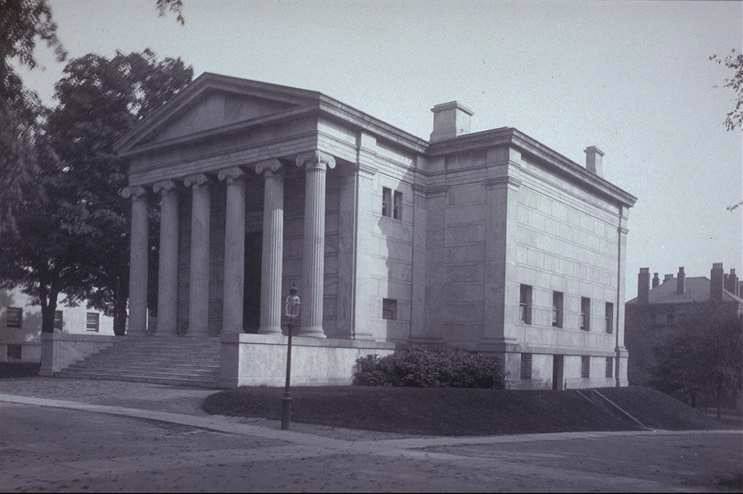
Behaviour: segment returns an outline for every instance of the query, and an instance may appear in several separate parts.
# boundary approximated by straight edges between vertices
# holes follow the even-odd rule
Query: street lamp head
[[[289,294],[286,298],[285,303],[285,316],[290,319],[295,319],[299,317],[301,310],[301,299],[298,294],[298,290],[293,282],[289,290]]]

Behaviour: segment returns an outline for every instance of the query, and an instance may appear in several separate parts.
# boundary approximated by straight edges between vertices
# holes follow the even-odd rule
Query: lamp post
[[[284,395],[282,399],[282,407],[281,430],[288,430],[290,425],[291,417],[291,407],[292,399],[290,395],[291,354],[292,342],[292,333],[294,323],[299,317],[301,309],[301,299],[297,292],[299,292],[293,282],[288,294],[286,298],[285,303],[284,313],[287,319],[288,333],[285,386]]]

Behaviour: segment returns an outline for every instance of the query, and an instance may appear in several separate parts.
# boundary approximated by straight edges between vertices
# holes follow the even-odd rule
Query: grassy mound
[[[638,428],[633,422],[592,406],[575,392],[494,390],[447,388],[352,387],[298,387],[292,389],[294,421],[341,427],[403,433],[443,435],[468,435],[603,430],[629,430]],[[203,406],[208,413],[243,416],[256,416],[274,419],[280,419],[282,390],[278,388],[258,387],[244,387],[237,390],[219,392],[208,397]]]
[[[668,395],[653,389],[636,386],[632,386],[624,388],[614,388],[600,389],[601,393],[638,419],[650,428],[674,430],[703,429],[713,429],[722,427],[720,423],[712,419],[700,411]]]

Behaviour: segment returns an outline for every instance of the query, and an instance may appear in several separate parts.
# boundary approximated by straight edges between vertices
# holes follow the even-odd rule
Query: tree
[[[724,80],[723,86],[732,89],[735,95],[736,100],[733,109],[727,113],[724,123],[727,130],[733,130],[737,128],[743,129],[743,53],[739,53],[733,48],[731,52],[723,58],[717,55],[713,55],[708,58],[718,64],[723,65],[728,69],[732,71],[732,75]]]
[[[68,178],[75,184],[74,197],[81,210],[79,220],[84,225],[85,239],[77,244],[82,258],[79,262],[84,277],[83,282],[68,293],[77,299],[87,299],[91,305],[114,316],[114,334],[124,334],[128,293],[129,253],[129,201],[118,194],[127,183],[126,164],[113,151],[114,142],[151,112],[159,108],[192,80],[193,71],[179,59],[166,58],[160,62],[151,50],[140,53],[118,54],[109,59],[92,53],[70,61],[65,68],[63,77],[56,85],[56,94],[59,104],[49,116],[48,129],[53,148],[63,164]]]
[[[0,209],[0,234],[12,232],[16,229],[15,214],[21,195],[26,192],[34,174],[36,165],[32,158],[34,151],[28,148],[33,139],[32,134],[38,132],[38,121],[43,111],[35,94],[25,89],[13,67],[12,63],[32,69],[37,66],[35,50],[38,39],[54,50],[57,61],[63,62],[68,55],[57,35],[57,25],[53,19],[52,10],[47,0],[0,0],[0,123]],[[169,12],[174,13],[178,22],[184,24],[182,0],[155,0],[155,7],[161,16]]]
[[[662,391],[672,394],[681,394],[687,397],[692,406],[696,406],[699,400],[711,401],[716,406],[718,417],[723,403],[728,398],[736,398],[741,389],[743,373],[743,318],[729,312],[721,304],[710,304],[699,315],[687,319],[677,325],[676,330],[669,344],[656,348],[656,365],[652,370],[652,384]]]

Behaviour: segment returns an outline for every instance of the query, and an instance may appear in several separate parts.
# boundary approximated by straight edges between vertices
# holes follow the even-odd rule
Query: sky
[[[743,50],[743,2],[520,1],[354,1],[346,0],[262,1],[184,0],[185,26],[178,24],[174,16],[158,17],[153,0],[51,0],[60,39],[72,58],[92,52],[105,55],[151,48],[161,57],[180,57],[194,68],[195,76],[206,71],[320,91],[427,140],[432,129],[431,106],[454,99],[473,109],[472,131],[512,126],[581,164],[585,162],[584,147],[596,145],[604,151],[604,177],[639,198],[630,212],[626,273],[627,300],[636,294],[639,267],[649,267],[651,272],[674,273],[683,265],[687,276],[708,276],[714,261],[743,274],[743,205],[731,212],[725,208],[743,200],[743,131],[726,132],[721,122],[734,103],[733,91],[721,86],[729,71],[707,59],[711,55]],[[36,91],[45,103],[53,105],[53,85],[61,76],[64,64],[56,62],[51,51],[41,45],[36,52],[43,69],[21,71],[25,84]]]

